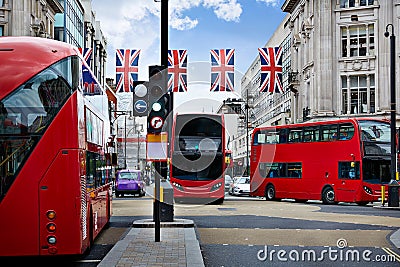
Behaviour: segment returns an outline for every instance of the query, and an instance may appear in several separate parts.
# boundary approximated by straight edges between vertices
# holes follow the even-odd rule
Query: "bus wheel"
[[[217,199],[212,203],[218,205],[222,205],[224,201],[224,197]]]
[[[275,189],[273,185],[271,184],[269,184],[266,188],[265,193],[265,197],[267,201],[270,201],[275,200]]]
[[[331,187],[326,187],[323,189],[322,196],[322,200],[324,204],[335,204],[335,193],[333,188]]]

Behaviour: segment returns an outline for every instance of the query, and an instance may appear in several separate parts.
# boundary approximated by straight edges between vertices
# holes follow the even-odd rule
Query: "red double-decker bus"
[[[110,134],[107,93],[99,85],[77,49],[65,43],[37,37],[0,37],[0,67],[2,71],[0,78],[0,214],[0,256],[78,255],[84,253],[92,245],[95,238],[109,221],[111,215],[112,193],[110,174],[110,168],[105,159],[105,143]]]
[[[288,198],[303,202],[310,200],[321,200],[326,204],[333,204],[339,202],[353,202],[363,205],[379,200],[381,193],[381,185],[387,183],[390,179],[390,123],[382,120],[352,118],[348,119],[304,123],[280,126],[256,128],[253,133],[251,148],[251,195],[264,197],[269,200]]]
[[[217,203],[222,204],[224,200],[224,174],[226,166],[225,159],[225,129],[224,118],[222,114],[193,113],[187,114],[175,114],[172,130],[173,139],[171,147],[170,174],[170,181],[174,189],[174,197],[176,202]]]

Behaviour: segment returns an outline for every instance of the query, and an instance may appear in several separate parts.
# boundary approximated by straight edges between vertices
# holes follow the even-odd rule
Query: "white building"
[[[242,128],[238,135],[233,141],[233,156],[235,165],[240,162],[246,164],[246,155],[250,148],[251,128],[262,125],[277,125],[302,122],[308,120],[320,120],[339,117],[368,116],[390,119],[390,41],[383,35],[387,30],[398,37],[400,30],[400,0],[388,1],[384,0],[286,0],[281,9],[288,14],[264,47],[280,46],[284,49],[282,66],[283,82],[286,93],[278,94],[259,93],[260,73],[260,61],[258,55],[242,79],[242,99],[247,100],[250,115],[255,114],[248,117],[250,123],[249,142],[246,142],[246,127]],[[396,110],[399,110],[399,49],[396,51]]]

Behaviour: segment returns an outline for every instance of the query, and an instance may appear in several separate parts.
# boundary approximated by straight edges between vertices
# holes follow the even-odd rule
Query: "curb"
[[[160,228],[193,228],[195,223],[191,220],[183,219],[174,219],[174,221],[170,222],[160,222]],[[137,220],[132,223],[132,227],[135,228],[154,228],[155,226],[155,222],[151,219],[144,219],[142,220]]]

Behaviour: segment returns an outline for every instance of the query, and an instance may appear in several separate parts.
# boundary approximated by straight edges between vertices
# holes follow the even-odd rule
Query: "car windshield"
[[[138,173],[136,172],[121,172],[119,178],[119,179],[126,180],[130,180],[132,179],[137,180],[138,178]]]

